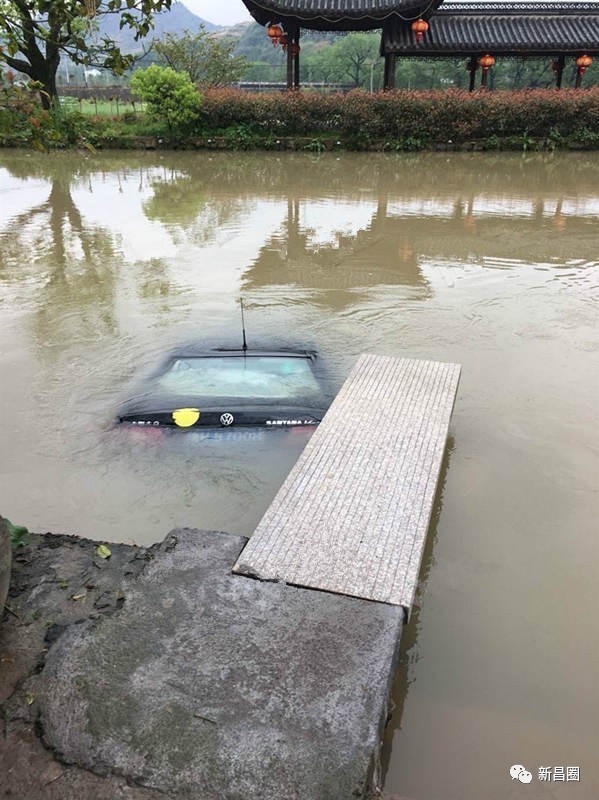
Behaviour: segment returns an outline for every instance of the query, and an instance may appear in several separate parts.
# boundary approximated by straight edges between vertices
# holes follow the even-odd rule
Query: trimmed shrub
[[[165,121],[169,130],[184,129],[190,128],[197,123],[201,104],[201,98],[187,73],[179,73],[168,67],[162,67],[154,64],[145,69],[136,71],[133,75],[130,83],[132,93],[142,99],[147,105],[148,114],[156,119]]]
[[[462,90],[428,91],[403,90],[371,94],[358,90],[345,94],[326,95],[306,92],[255,94],[233,89],[207,90],[203,97],[201,114],[202,128],[211,132],[224,131],[229,127],[243,125],[246,130],[257,135],[294,136],[308,136],[332,134],[366,142],[374,139],[395,141],[410,140],[424,143],[459,142],[528,135],[536,138],[573,136],[582,131],[597,130],[599,119],[599,88],[587,90],[569,90],[479,91],[471,93]]]

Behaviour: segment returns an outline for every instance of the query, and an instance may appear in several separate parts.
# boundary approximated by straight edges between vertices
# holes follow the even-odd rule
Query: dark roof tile
[[[384,26],[383,45],[385,51],[403,55],[449,54],[454,55],[485,50],[497,55],[538,54],[552,54],[558,52],[599,52],[599,3],[549,3],[545,2],[511,3],[477,3],[453,2],[444,4],[430,20],[430,27],[421,43],[417,44],[409,25],[391,21]]]
[[[257,21],[263,24],[272,19],[292,18],[303,27],[318,27],[324,30],[347,29],[359,30],[382,26],[386,19],[392,18],[412,20],[425,13],[430,12],[439,6],[443,0],[242,0]]]

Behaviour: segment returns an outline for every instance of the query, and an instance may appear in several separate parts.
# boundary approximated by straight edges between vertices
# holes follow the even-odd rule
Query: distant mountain
[[[154,15],[154,27],[145,39],[136,41],[133,32],[127,28],[119,29],[119,15],[106,15],[101,17],[99,35],[108,37],[115,41],[121,50],[126,53],[134,52],[142,50],[144,45],[148,46],[152,39],[159,38],[168,33],[176,35],[180,35],[186,30],[196,31],[203,24],[207,31],[221,31],[221,28],[205,20],[191,12],[182,2],[174,2],[169,11],[164,11]]]
[[[232,26],[219,27],[214,33],[214,37],[225,37],[234,40],[241,40],[246,35],[248,30],[253,26],[260,27],[252,20],[240,22]]]

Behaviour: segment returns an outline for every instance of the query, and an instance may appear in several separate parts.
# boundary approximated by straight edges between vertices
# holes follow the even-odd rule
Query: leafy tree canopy
[[[332,45],[329,56],[345,79],[349,78],[355,86],[360,86],[365,70],[371,65],[376,63],[379,58],[377,37],[367,33],[358,32],[349,34]]]
[[[98,18],[107,15],[120,15],[120,29],[127,27],[134,31],[136,40],[146,36],[151,29],[153,14],[170,8],[173,0],[0,0],[0,60],[13,69],[25,74],[42,85],[41,97],[44,107],[49,108],[57,96],[56,75],[61,56],[66,55],[75,63],[106,68],[120,74],[136,60],[133,55],[122,53],[114,40],[98,35]]]
[[[178,72],[186,72],[194,83],[220,86],[229,85],[240,80],[247,70],[248,63],[244,55],[235,55],[235,42],[215,37],[208,32],[202,24],[197,32],[186,30],[179,36],[168,33],[161,39],[155,41],[154,46],[161,62]]]

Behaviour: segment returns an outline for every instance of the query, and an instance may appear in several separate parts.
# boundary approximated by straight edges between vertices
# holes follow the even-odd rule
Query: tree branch
[[[11,69],[13,69],[19,72],[26,74],[30,77],[32,77],[31,72],[31,65],[26,61],[22,59],[18,59],[8,55],[4,54],[3,59]]]

